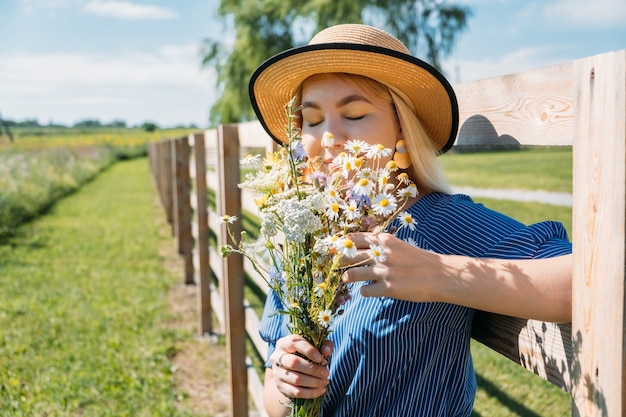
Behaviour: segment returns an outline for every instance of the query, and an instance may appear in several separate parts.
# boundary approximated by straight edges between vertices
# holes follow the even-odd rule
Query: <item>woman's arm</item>
[[[288,405],[290,401],[289,397],[294,398],[316,398],[324,394],[329,381],[329,372],[326,366],[333,349],[332,342],[326,341],[321,348],[322,353],[300,336],[294,335],[289,335],[277,340],[276,348],[269,358],[273,368],[266,368],[264,383],[264,403],[266,411],[270,417],[288,416],[290,410]]]
[[[413,246],[388,233],[355,233],[351,237],[359,249],[359,255],[353,259],[346,259],[346,263],[355,263],[368,258],[366,251],[371,243],[382,245],[388,258],[382,263],[371,261],[365,263],[369,266],[352,268],[344,274],[344,282],[364,281],[373,281],[361,289],[363,296],[382,296],[417,302],[446,302],[506,315],[556,322],[571,322],[571,302],[572,254],[544,259],[522,260],[484,259],[462,256],[436,254]]]

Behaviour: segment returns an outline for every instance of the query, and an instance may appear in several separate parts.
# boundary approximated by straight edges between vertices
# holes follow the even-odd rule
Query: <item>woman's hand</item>
[[[349,236],[359,250],[356,258],[343,258],[344,266],[355,264],[359,266],[347,270],[343,276],[344,282],[349,283],[360,281],[371,281],[361,288],[361,295],[371,297],[387,297],[417,302],[424,301],[436,301],[437,278],[441,276],[442,270],[445,266],[441,264],[440,256],[416,247],[388,233],[354,233]],[[375,261],[368,252],[371,244],[383,248],[384,261]]]
[[[289,335],[278,340],[275,350],[269,359],[272,364],[271,374],[274,384],[280,393],[286,397],[311,399],[316,398],[324,394],[329,383],[329,372],[327,367],[328,361],[333,350],[333,344],[329,341],[324,342],[320,352],[302,337],[295,335]]]

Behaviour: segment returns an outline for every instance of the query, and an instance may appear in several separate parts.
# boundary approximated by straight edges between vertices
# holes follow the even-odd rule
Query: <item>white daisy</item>
[[[367,178],[362,178],[358,179],[354,185],[353,184],[352,190],[355,194],[363,196],[367,196],[371,193],[375,186],[375,182]]]
[[[400,213],[398,217],[401,224],[401,227],[407,227],[412,231],[416,230],[415,222],[412,216],[409,212],[404,211]]]
[[[397,202],[396,198],[392,195],[385,193],[380,193],[373,199],[372,204],[372,208],[375,213],[380,215],[387,216],[391,215],[395,211],[397,207]]]
[[[407,199],[412,197],[416,197],[418,194],[418,190],[416,185],[412,183],[398,190],[396,194],[399,198],[403,199]]]
[[[224,224],[229,223],[227,224],[232,224],[237,220],[237,216],[223,215],[217,220],[218,224]]]
[[[365,152],[368,148],[369,145],[364,141],[360,140],[348,140],[344,146],[345,149],[355,155],[359,155],[360,153]]]
[[[347,220],[352,221],[361,217],[363,215],[362,214],[359,210],[357,203],[355,200],[350,200],[349,203],[344,206],[343,209]]]
[[[253,155],[255,156],[248,154],[245,158],[240,160],[240,164],[253,166],[260,162],[261,158],[261,154]]]
[[[367,158],[372,159],[376,159],[384,157],[391,155],[392,151],[390,148],[386,148],[382,145],[380,144],[376,144],[378,145],[373,145],[369,147],[367,154]]]
[[[333,220],[333,221],[338,219],[340,208],[339,204],[337,202],[331,201],[326,206],[326,211],[325,213],[328,218],[328,219]]]
[[[321,144],[322,147],[329,147],[329,148],[334,146],[334,136],[332,133],[325,131],[322,137]]]
[[[349,258],[354,258],[357,254],[357,248],[353,241],[347,238],[342,238],[335,243],[335,246],[340,253]]]
[[[384,252],[384,250],[381,246],[373,244],[371,244],[368,251],[369,256],[376,262],[383,262],[386,260],[386,256]]]
[[[318,323],[322,326],[326,328],[328,328],[330,325],[332,321],[333,316],[332,315],[332,311],[330,310],[322,310],[318,315]]]

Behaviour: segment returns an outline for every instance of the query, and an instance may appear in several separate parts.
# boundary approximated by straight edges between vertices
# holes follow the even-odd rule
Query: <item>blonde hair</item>
[[[402,135],[406,143],[412,164],[407,170],[410,176],[417,185],[427,189],[429,191],[436,191],[448,194],[452,193],[451,189],[443,170],[437,158],[437,150],[421,123],[412,107],[396,93],[390,89],[390,92],[396,112],[401,128]]]
[[[419,188],[425,192],[440,192],[448,194],[452,193],[446,177],[437,157],[437,150],[432,141],[426,132],[422,123],[418,118],[412,106],[402,97],[402,93],[386,85],[368,77],[353,74],[341,73],[335,73],[338,77],[367,94],[381,99],[393,106],[401,131],[402,136],[406,143],[412,164],[406,171]],[[298,94],[298,103],[301,96],[301,85]]]

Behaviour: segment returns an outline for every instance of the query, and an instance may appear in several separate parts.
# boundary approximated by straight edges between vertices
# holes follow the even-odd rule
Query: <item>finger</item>
[[[320,350],[325,359],[328,360],[331,356],[334,350],[334,344],[331,340],[327,340],[323,342],[323,343]]]
[[[363,285],[360,290],[362,297],[381,297],[388,296],[386,292],[386,287],[384,282],[376,282],[376,281],[369,284]]]
[[[371,263],[371,256],[367,250],[358,250],[356,255],[352,257],[342,256],[341,261],[341,266],[347,269],[367,265]]]
[[[281,381],[277,381],[276,384],[277,389],[285,396],[291,398],[298,398],[311,399],[316,398],[322,395],[326,392],[327,388],[327,384],[322,386],[316,387],[311,387],[301,386]]]
[[[275,351],[271,359],[275,363],[280,358],[283,353],[298,354],[305,359],[302,360],[316,363],[320,363],[324,358],[322,354],[311,344],[301,336],[292,334],[284,337],[278,340]]]
[[[366,281],[381,281],[387,272],[387,270],[384,266],[374,263],[374,264],[362,267],[357,267],[349,269],[343,274],[342,279],[344,283],[348,283]]]
[[[368,248],[372,244],[380,244],[378,237],[379,233],[369,232],[356,232],[354,233],[350,233],[347,237],[352,240],[352,241],[358,249],[364,249]]]
[[[289,380],[291,383],[304,386],[318,386],[313,384],[309,378],[316,379],[326,379],[329,375],[328,367],[310,361],[295,354],[285,354],[281,355],[276,367],[277,370],[282,370],[285,375],[283,379]],[[298,383],[303,381],[294,380],[294,378],[301,378],[306,376],[307,378],[303,383]]]

